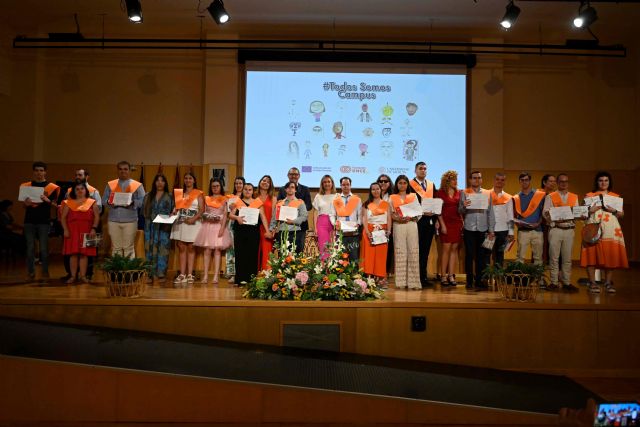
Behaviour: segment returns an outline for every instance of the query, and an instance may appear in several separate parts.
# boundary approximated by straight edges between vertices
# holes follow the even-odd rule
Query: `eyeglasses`
[[[380,180],[377,182],[381,184],[384,183],[390,183],[390,181],[388,180]]]
[[[557,183],[567,183],[570,181],[566,180],[561,180],[557,181]]]

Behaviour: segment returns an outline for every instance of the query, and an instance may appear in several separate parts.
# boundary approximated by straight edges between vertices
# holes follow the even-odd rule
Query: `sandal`
[[[612,282],[605,282],[605,284],[604,285],[607,293],[612,293],[610,294],[616,293],[616,290]]]
[[[85,276],[83,276],[78,278],[78,281],[83,284],[89,284],[90,282],[90,280]]]
[[[600,292],[600,288],[596,283],[592,282],[591,281],[588,288],[590,293],[599,294]]]
[[[449,274],[449,285],[452,286],[457,286],[457,283],[455,278],[455,274],[451,274],[450,276]]]
[[[69,278],[65,283],[69,285],[72,284],[74,284],[76,282],[76,278],[77,277],[73,276]]]

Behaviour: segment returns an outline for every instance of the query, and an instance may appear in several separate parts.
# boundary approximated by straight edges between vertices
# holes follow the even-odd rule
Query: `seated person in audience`
[[[11,211],[13,204],[12,200],[1,200],[0,205],[0,249],[5,250],[11,250],[18,254],[24,254],[25,250],[24,236],[16,231],[22,231],[22,227],[16,224],[15,223]]]

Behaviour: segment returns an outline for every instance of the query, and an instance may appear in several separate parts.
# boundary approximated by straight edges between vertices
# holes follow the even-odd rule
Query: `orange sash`
[[[345,205],[342,199],[342,195],[338,195],[334,198],[333,203],[338,217],[349,217],[354,211],[358,205],[361,201],[359,197],[352,194],[346,206]]]
[[[492,189],[490,192],[492,200],[492,204],[495,206],[507,204],[509,202],[510,202],[513,196],[503,191],[501,195],[501,196],[498,197],[497,193]]]
[[[598,192],[591,192],[587,193],[585,197],[594,197],[602,194],[603,195],[609,195],[615,197],[620,197],[620,195],[616,193],[612,192],[605,193],[601,191],[596,191]]]
[[[404,201],[403,202],[399,194],[393,194],[391,195],[390,196],[390,202],[391,202],[394,209],[394,211],[398,212],[400,207],[401,206],[407,204],[412,203],[416,197],[416,195],[414,194],[407,194]]]
[[[47,198],[55,192],[58,191],[60,187],[53,183],[48,183],[44,188],[44,194]],[[32,186],[30,181],[28,182],[22,183],[21,186]]]
[[[226,196],[219,195],[217,196],[206,196],[205,198],[205,202],[207,206],[215,208],[220,208],[225,203],[227,198]]]
[[[248,206],[245,203],[242,199],[238,198],[237,202],[236,202],[234,207],[239,210],[241,208],[246,207],[259,209],[263,204],[263,202],[259,199],[252,199],[252,200]]]
[[[561,194],[557,191],[554,192],[550,193],[550,197],[554,207],[568,206],[573,207],[571,206],[576,206],[578,202],[578,198],[577,194],[571,193],[569,191],[567,198],[567,203],[562,202]]]
[[[370,202],[367,208],[374,215],[381,215],[387,213],[387,212],[389,208],[389,203],[383,200],[381,200],[379,204],[377,206]]]
[[[518,215],[523,218],[527,218],[533,214],[543,200],[546,195],[544,191],[540,190],[536,190],[525,212],[522,212],[520,198],[518,194],[513,196],[515,209]]]
[[[71,211],[88,212],[96,201],[92,198],[87,197],[83,203],[80,203],[76,200],[72,199],[68,199],[63,201]]]
[[[294,199],[296,200],[291,200],[287,206],[295,208],[297,208],[304,203],[304,201],[300,199]],[[287,199],[283,199],[279,201],[278,201],[276,205],[276,219],[279,217],[280,207],[284,205],[284,201]]]
[[[433,198],[434,188],[434,183],[428,180],[425,180],[427,189],[423,190],[422,186],[414,179],[410,181],[410,184],[413,190],[422,198]]]
[[[175,205],[176,209],[189,209],[194,200],[199,196],[202,195],[202,191],[196,189],[192,189],[187,198],[184,198],[183,189],[174,189],[174,193]]]
[[[128,187],[123,191],[126,193],[134,193],[142,184],[139,182],[132,179],[131,179],[129,184]],[[116,179],[108,182],[108,184],[110,188],[112,193],[118,192],[122,192],[122,191],[119,185],[119,181],[120,180]]]

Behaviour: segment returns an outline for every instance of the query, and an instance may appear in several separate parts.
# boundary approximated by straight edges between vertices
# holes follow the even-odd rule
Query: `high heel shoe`
[[[200,282],[202,284],[206,284],[204,285],[208,284],[208,278],[206,275],[205,278],[204,276]]]

